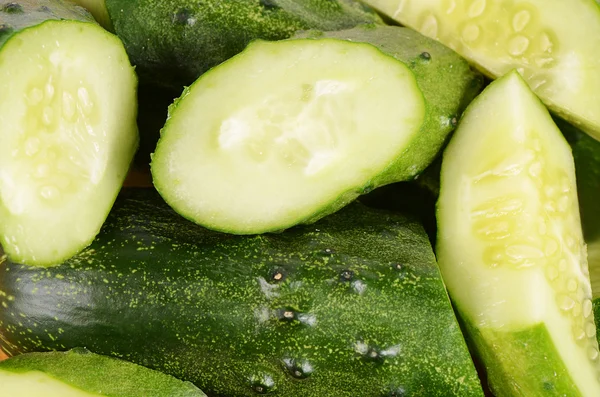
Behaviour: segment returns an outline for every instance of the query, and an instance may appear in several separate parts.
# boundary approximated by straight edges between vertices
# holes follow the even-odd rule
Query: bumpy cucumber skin
[[[63,352],[28,353],[16,356],[0,363],[0,372],[25,373],[36,371],[50,376],[55,379],[85,392],[105,396],[122,397],[206,397],[206,395],[191,383],[178,380],[170,376],[119,359],[95,354],[83,348],[78,348]]]
[[[0,46],[14,34],[23,29],[40,24],[47,20],[59,20],[64,19],[85,22],[94,22],[92,15],[82,7],[77,6],[66,0],[0,0]]]
[[[349,28],[360,24],[380,21],[378,16],[354,0],[240,0],[232,1],[208,0],[106,0],[106,6],[115,32],[122,40],[142,82],[174,87],[180,90],[198,78],[201,74],[243,50],[252,39],[278,40],[290,37],[298,30],[309,29],[335,30]]]
[[[427,237],[419,224],[399,214],[370,210],[356,203],[310,227],[299,227],[278,235],[236,236],[208,231],[182,219],[157,198],[156,192],[142,189],[123,192],[97,241],[87,250],[56,268],[36,269],[7,262],[0,266],[0,304],[0,332],[2,348],[10,355],[29,351],[62,350],[83,344],[96,353],[113,355],[193,382],[211,396],[252,396],[260,394],[289,397],[432,396],[482,396],[481,387],[444,289]]]

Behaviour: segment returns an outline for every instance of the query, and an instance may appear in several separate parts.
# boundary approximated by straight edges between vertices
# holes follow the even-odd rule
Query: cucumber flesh
[[[83,391],[57,380],[46,374],[38,372],[24,373],[17,373],[7,372],[0,370],[0,385],[2,385],[2,392],[11,397],[29,397],[33,396],[54,397],[86,397],[101,396],[100,394],[90,393]]]
[[[385,170],[407,147],[420,130],[425,114],[425,102],[414,76],[407,66],[368,44],[335,39],[295,39],[276,42],[255,41],[242,53],[204,75],[181,96],[170,109],[170,116],[163,131],[151,164],[154,183],[165,200],[180,214],[209,228],[239,234],[247,234],[281,230],[299,223],[313,221],[340,208],[367,189],[372,189],[371,181]]]
[[[366,0],[365,2],[401,23],[444,43],[471,61],[491,77],[500,77],[515,67],[535,92],[551,110],[578,125],[596,139],[600,139],[600,61],[597,56],[600,50],[600,8],[594,0],[531,0],[525,1],[471,0]]]
[[[98,232],[116,197],[137,147],[136,107],[135,96],[137,80],[122,45],[117,38],[93,23],[50,20],[14,34],[0,49],[0,149],[0,235],[4,251],[13,259],[25,264],[48,265],[59,263],[88,245]]]
[[[517,72],[513,71],[494,82],[469,106],[443,157],[440,196],[438,203],[438,259],[447,287],[488,370],[491,388],[499,395],[545,396],[549,395],[600,396],[600,369],[586,252],[579,214],[573,159],[570,148],[544,107]]]

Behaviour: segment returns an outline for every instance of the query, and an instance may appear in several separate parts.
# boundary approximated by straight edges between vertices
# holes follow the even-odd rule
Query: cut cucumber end
[[[136,77],[120,41],[95,24],[52,20],[24,30],[11,37],[0,50],[0,126],[0,149],[0,232],[3,249],[14,261],[41,266],[60,263],[89,244],[98,232],[116,197],[137,147],[136,106]]]
[[[596,56],[600,51],[600,9],[594,0],[575,0],[566,2],[561,0],[535,0],[510,2],[483,0],[461,1],[431,0],[365,0],[368,4],[400,22],[444,43],[468,59],[493,78],[503,75],[512,69],[517,69],[537,95],[554,111],[578,125],[596,139],[600,139],[600,62]]]
[[[81,390],[61,381],[55,379],[51,376],[39,371],[33,371],[22,373],[18,373],[0,370],[0,385],[2,385],[2,394],[13,397],[29,397],[33,396],[56,397],[94,397],[101,396],[100,394],[90,393]]]
[[[450,294],[471,330],[479,336],[474,338],[490,372],[504,374],[504,379],[491,386],[507,390],[516,382],[526,395],[539,395],[546,380],[550,387],[573,388],[567,395],[600,396],[600,369],[586,251],[579,214],[573,159],[568,145],[545,108],[517,72],[513,71],[490,85],[469,107],[444,154],[438,208],[438,260]],[[533,329],[541,327],[547,333],[548,341],[541,341],[539,335],[532,341],[542,349],[543,345],[553,346],[554,352],[529,352],[522,350]],[[552,359],[556,368],[564,368],[571,380],[552,383],[554,368],[543,363]],[[508,356],[523,357],[531,371],[521,372],[516,366],[513,370]]]
[[[254,42],[244,52],[202,76],[170,109],[170,115],[152,159],[152,174],[155,185],[167,202],[182,215],[209,228],[239,234],[259,233],[284,229],[310,219],[316,214],[326,215],[354,198],[370,185],[371,180],[386,169],[403,151],[420,129],[425,113],[424,99],[412,73],[405,65],[368,44],[332,39],[297,39],[277,42]]]

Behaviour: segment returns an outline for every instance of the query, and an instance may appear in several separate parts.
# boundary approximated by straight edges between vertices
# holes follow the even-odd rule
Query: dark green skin
[[[112,397],[207,397],[204,393],[191,383],[181,381],[170,376],[138,365],[114,358],[95,354],[83,348],[77,348],[66,352],[29,353],[16,356],[7,360],[0,362],[0,372],[25,373],[37,371],[44,373],[59,381],[85,392]],[[26,382],[22,388],[28,388]]]
[[[253,39],[278,40],[290,37],[297,31],[307,29],[335,30],[349,28],[362,23],[380,22],[379,17],[355,0],[237,0],[233,1],[213,0],[106,0],[105,4],[115,32],[121,38],[142,82],[172,87],[181,92],[183,86],[188,86],[206,71],[242,51]]]
[[[266,394],[280,397],[482,396],[482,390],[442,282],[430,244],[421,226],[403,215],[368,209],[357,203],[310,226],[295,228],[277,235],[235,236],[208,231],[180,218],[149,190],[128,190],[119,199],[98,238],[87,250],[57,268],[39,269],[6,262],[0,266],[0,331],[2,348],[10,355],[28,351],[63,350],[82,345],[97,353],[119,357],[191,381],[211,396],[236,397]]]
[[[93,17],[83,8],[64,0],[0,0],[0,49],[7,39],[19,31],[42,23],[48,20],[71,20],[95,23]]]

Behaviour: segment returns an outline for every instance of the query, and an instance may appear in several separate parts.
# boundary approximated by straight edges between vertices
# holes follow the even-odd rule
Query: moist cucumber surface
[[[123,41],[130,57],[142,81],[181,89],[185,85],[189,85],[203,73],[240,52],[254,39],[278,40],[290,37],[298,30],[312,29],[333,30],[346,29],[364,23],[380,22],[380,18],[373,11],[369,10],[359,2],[352,0],[239,0],[233,1],[207,0],[78,0],[90,7],[101,21],[107,13],[115,32]]]
[[[429,241],[421,226],[403,215],[368,209],[356,203],[310,227],[298,227],[278,235],[236,236],[209,231],[179,217],[152,190],[124,190],[98,239],[85,251],[57,267],[37,269],[5,261],[0,267],[0,345],[10,355],[28,351],[61,350],[83,345],[96,353],[117,356],[192,382],[211,396],[252,396],[264,394],[287,397],[438,396],[482,396],[481,387],[443,285]]]
[[[596,55],[600,50],[600,8],[594,0],[539,0],[517,1],[483,0],[366,0],[365,2],[396,20],[444,43],[471,61],[492,78],[499,77],[515,67],[550,109],[579,126],[595,138],[600,140],[600,62]]]
[[[600,396],[600,369],[586,252],[581,226],[577,197],[573,159],[570,148],[544,107],[517,72],[513,71],[494,82],[469,106],[443,157],[438,215],[437,256],[447,288],[487,369],[491,388],[499,396],[525,395],[530,396]]]
[[[82,348],[78,348],[65,352],[28,353],[11,358],[0,363],[0,384],[2,395],[10,397],[93,397],[103,396],[118,397],[207,397],[204,393],[190,383],[181,381],[167,375],[118,359],[94,354]]]
[[[209,228],[237,234],[249,234],[282,230],[300,223],[310,223],[341,208],[361,194],[388,183],[412,178],[431,161],[450,132],[465,102],[477,93],[481,84],[481,76],[471,71],[467,63],[453,52],[417,33],[396,27],[383,28],[371,26],[328,35],[275,42],[254,42],[245,51],[204,75],[173,104],[152,160],[151,168],[155,185],[167,202],[183,216]],[[355,42],[338,38],[349,37]]]
[[[91,16],[80,7],[61,1],[0,1],[0,23],[8,33],[0,38],[0,184],[0,242],[9,256],[18,262],[44,266],[59,263],[88,245],[100,229],[120,188],[137,147],[136,106],[135,96],[137,80],[121,42],[92,21]]]

